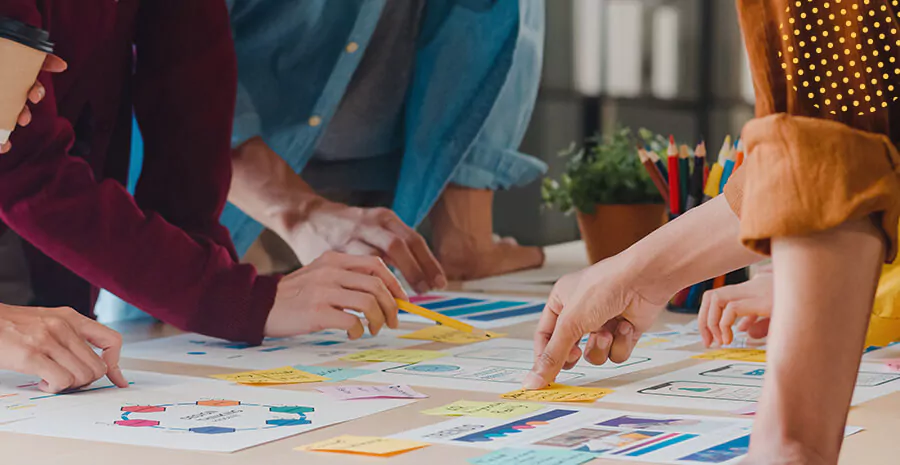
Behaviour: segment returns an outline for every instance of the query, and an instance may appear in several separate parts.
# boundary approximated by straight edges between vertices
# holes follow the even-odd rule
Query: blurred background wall
[[[565,167],[555,154],[573,142],[582,143],[586,137],[614,128],[618,125],[649,129],[664,134],[674,134],[679,141],[696,144],[703,137],[710,142],[711,156],[715,156],[726,134],[738,135],[742,125],[753,116],[753,91],[733,0],[547,0],[547,32],[542,86],[534,116],[522,147],[523,152],[539,157],[550,165],[550,175],[558,175]],[[540,183],[536,182],[526,187],[499,193],[495,206],[495,230],[502,235],[512,235],[524,244],[545,245],[577,239],[578,233],[575,217],[540,208]]]

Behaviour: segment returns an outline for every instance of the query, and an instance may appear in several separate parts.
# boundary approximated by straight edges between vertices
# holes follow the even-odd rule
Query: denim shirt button
[[[351,42],[347,44],[345,48],[347,53],[352,53],[356,52],[359,48],[359,46],[357,42]]]
[[[322,121],[321,117],[317,116],[311,116],[308,121],[308,124],[312,127],[316,127],[320,125],[321,125]]]

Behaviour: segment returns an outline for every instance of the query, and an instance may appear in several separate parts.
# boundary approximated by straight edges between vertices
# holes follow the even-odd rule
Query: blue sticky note
[[[330,367],[297,365],[292,368],[328,378],[329,378],[329,382],[337,382],[346,380],[373,373],[372,370],[349,368]]]
[[[468,459],[468,462],[475,465],[581,465],[598,457],[595,454],[561,449],[559,450],[538,450],[516,449],[507,448],[499,450],[483,456]]]

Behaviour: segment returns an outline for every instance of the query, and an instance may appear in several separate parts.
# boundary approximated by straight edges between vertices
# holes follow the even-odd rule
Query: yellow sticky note
[[[387,457],[396,455],[429,446],[430,444],[416,441],[386,438],[345,435],[331,439],[299,447],[294,450],[343,453]]]
[[[691,357],[696,359],[717,360],[725,360],[749,362],[766,362],[766,351],[757,349],[720,349]]]
[[[592,402],[614,392],[609,389],[571,386],[563,385],[554,383],[544,389],[536,390],[524,390],[524,389],[503,394],[501,397],[506,399],[531,401],[540,402]]]
[[[411,364],[434,359],[446,356],[446,354],[438,351],[402,349],[374,349],[351,354],[340,358],[346,361],[371,362],[391,362]]]
[[[471,333],[467,333],[453,328],[441,325],[434,325],[399,337],[401,338],[419,340],[426,340],[444,343],[457,344],[466,344],[484,341],[505,336],[505,334],[500,333],[486,332],[486,336],[483,336]]]
[[[301,371],[289,366],[272,369],[228,374],[212,375],[213,378],[220,379],[242,384],[285,384],[306,383],[327,381],[327,378],[307,372]]]
[[[533,412],[545,407],[541,405],[532,403],[512,402],[487,402],[465,401],[463,400],[439,407],[422,411],[422,414],[430,415],[451,416],[465,416],[485,418],[496,418],[505,419]]]

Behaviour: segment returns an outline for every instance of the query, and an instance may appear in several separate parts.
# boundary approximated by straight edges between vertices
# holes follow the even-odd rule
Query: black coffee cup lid
[[[0,38],[9,39],[40,51],[47,53],[52,53],[55,45],[49,39],[49,32],[10,18],[0,16]]]

